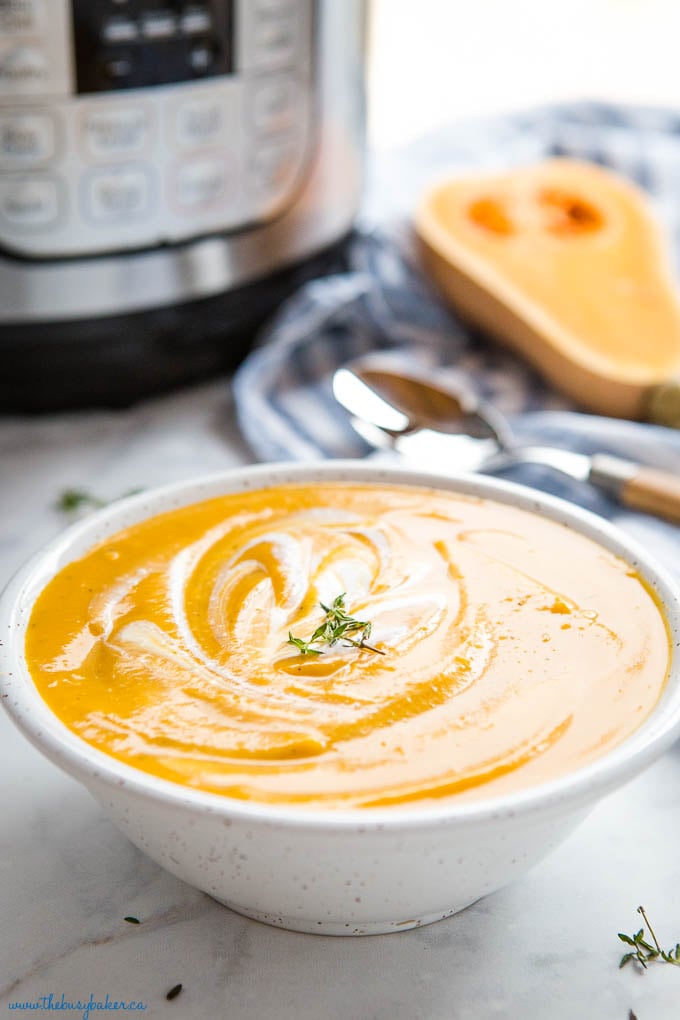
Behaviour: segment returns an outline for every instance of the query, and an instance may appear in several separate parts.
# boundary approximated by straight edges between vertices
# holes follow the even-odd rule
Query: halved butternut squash
[[[558,159],[527,168],[515,169],[499,175],[450,179],[428,191],[417,213],[416,224],[426,265],[453,306],[462,316],[522,353],[558,388],[593,412],[621,417],[644,418],[680,427],[680,304],[661,232],[640,189],[610,171],[586,162]]]

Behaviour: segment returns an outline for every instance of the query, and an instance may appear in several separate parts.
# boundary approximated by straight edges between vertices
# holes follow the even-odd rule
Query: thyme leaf
[[[73,488],[67,488],[61,492],[53,507],[59,512],[68,515],[100,509],[112,502],[140,493],[143,489],[137,488],[130,490],[110,501],[104,500],[83,489]]]
[[[60,512],[68,514],[76,512],[86,508],[97,509],[104,506],[105,502],[85,490],[73,488],[66,488],[60,495],[55,504],[55,508]]]
[[[680,942],[668,950],[663,950],[649,921],[643,906],[638,906],[637,912],[643,917],[651,939],[651,944],[645,937],[645,927],[641,928],[632,935],[618,933],[619,940],[631,948],[630,952],[625,953],[621,958],[619,964],[620,970],[633,960],[642,970],[646,970],[649,963],[657,961],[662,962],[676,966],[680,966]]]
[[[288,643],[298,648],[302,655],[312,654],[313,655],[319,655],[323,653],[319,650],[311,647],[311,643],[307,642],[300,638],[294,637],[289,630]]]

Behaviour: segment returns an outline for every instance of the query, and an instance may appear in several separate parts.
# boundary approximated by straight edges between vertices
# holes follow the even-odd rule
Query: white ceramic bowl
[[[680,591],[637,545],[601,519],[563,502],[502,481],[474,477],[452,478],[353,462],[328,464],[251,467],[151,491],[110,506],[66,531],[14,577],[0,602],[1,661],[0,692],[4,706],[27,737],[53,762],[85,784],[117,826],[142,850],[169,871],[241,913],[275,925],[306,932],[349,935],[399,931],[446,917],[521,875],[565,838],[600,798],[627,781],[658,757],[680,733]],[[460,804],[450,801],[434,808],[336,811],[271,807],[192,790],[127,766],[80,740],[55,717],[37,692],[23,659],[24,632],[36,597],[57,571],[111,533],[159,512],[225,493],[291,482],[322,482],[328,480],[411,484],[486,496],[549,517],[595,540],[633,565],[657,594],[665,609],[672,634],[673,660],[669,682],[653,714],[626,741],[587,767],[545,784],[498,798]]]

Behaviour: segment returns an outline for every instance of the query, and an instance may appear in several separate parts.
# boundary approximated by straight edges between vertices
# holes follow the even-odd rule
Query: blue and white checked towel
[[[462,325],[439,301],[414,265],[408,219],[421,191],[430,181],[453,171],[521,165],[550,156],[565,155],[597,161],[642,184],[650,196],[680,256],[680,112],[581,103],[462,124],[429,136],[396,154],[373,160],[365,213],[350,255],[351,271],[307,284],[283,306],[235,377],[235,396],[241,429],[256,455],[263,460],[308,460],[322,457],[365,456],[369,451],[331,395],[333,369],[352,358],[372,350],[393,351],[395,357],[444,368],[465,381],[509,415],[516,432],[532,442],[549,443],[587,452],[609,451],[680,473],[680,432],[577,413],[518,359]],[[589,487],[560,478],[546,469],[522,467],[506,476],[563,496],[615,520],[649,545],[680,574],[680,529],[627,511]]]

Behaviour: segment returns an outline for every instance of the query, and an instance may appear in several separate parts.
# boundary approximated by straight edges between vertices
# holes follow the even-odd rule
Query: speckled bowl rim
[[[88,780],[183,809],[280,827],[332,830],[358,829],[389,832],[489,822],[502,818],[566,810],[570,804],[593,802],[635,776],[680,737],[680,586],[641,546],[603,518],[562,500],[507,481],[473,475],[441,474],[367,462],[337,461],[246,466],[153,489],[116,502],[68,528],[19,570],[0,597],[0,702],[25,736],[53,762],[88,786]],[[514,793],[457,804],[453,799],[436,806],[403,808],[310,809],[241,801],[224,795],[194,790],[129,766],[93,747],[70,731],[47,706],[36,689],[23,656],[25,628],[37,596],[57,571],[113,532],[156,514],[226,493],[270,488],[278,485],[332,481],[371,484],[404,484],[493,499],[544,516],[592,539],[630,563],[650,585],[664,609],[671,636],[671,662],[665,690],[648,719],[623,742],[587,766],[550,781]]]

